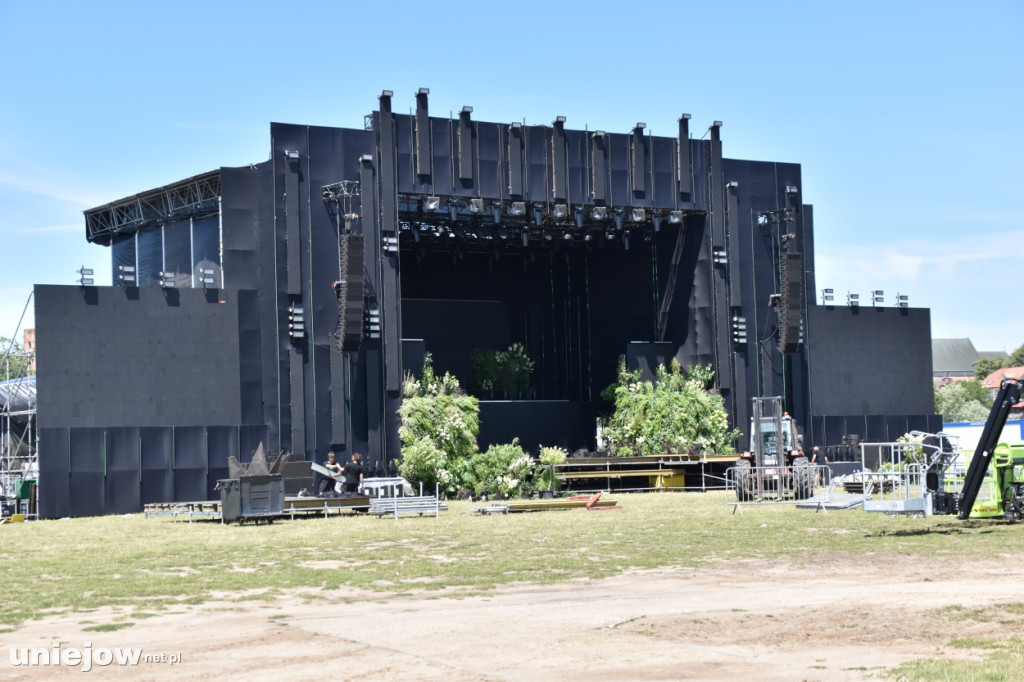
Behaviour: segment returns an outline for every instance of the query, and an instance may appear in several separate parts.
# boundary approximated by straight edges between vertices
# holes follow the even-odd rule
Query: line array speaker
[[[778,350],[784,354],[792,354],[798,352],[800,340],[802,303],[802,253],[783,253],[781,263],[781,294],[778,304],[779,327]]]
[[[337,342],[341,352],[355,352],[359,350],[363,335],[364,281],[364,235],[349,234],[342,239],[340,253],[340,279],[334,286],[338,298],[339,312]]]

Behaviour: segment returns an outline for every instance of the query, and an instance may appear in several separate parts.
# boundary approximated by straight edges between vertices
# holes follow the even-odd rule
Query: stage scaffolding
[[[35,514],[35,505],[30,492],[35,487],[28,483],[22,485],[23,481],[34,481],[38,480],[37,425],[36,412],[37,406],[35,376],[31,375],[35,361],[35,351],[9,352],[4,347],[0,351],[0,444],[0,497],[2,501],[2,516],[7,517],[15,513]]]

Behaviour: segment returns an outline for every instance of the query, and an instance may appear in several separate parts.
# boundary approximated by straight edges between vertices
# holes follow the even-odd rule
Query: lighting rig
[[[600,244],[618,243],[628,250],[631,238],[650,241],[663,225],[678,225],[684,222],[687,211],[614,206],[573,204],[565,202],[534,202],[428,195],[401,195],[398,202],[401,248],[426,248],[446,250],[451,248],[489,250],[521,250],[531,247],[554,248],[558,245],[566,247],[595,247]]]

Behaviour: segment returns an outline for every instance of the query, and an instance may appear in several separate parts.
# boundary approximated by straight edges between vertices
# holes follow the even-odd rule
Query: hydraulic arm
[[[992,407],[976,450],[968,468],[958,501],[958,517],[963,520],[969,517],[989,466],[994,451],[1013,405],[1021,400],[1022,383],[1018,379],[1004,379]]]

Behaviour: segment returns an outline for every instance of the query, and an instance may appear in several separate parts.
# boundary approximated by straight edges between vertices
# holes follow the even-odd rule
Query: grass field
[[[924,562],[963,562],[1024,556],[1024,527],[1000,522],[964,522],[951,517],[917,518],[868,514],[858,511],[819,513],[785,506],[745,507],[744,514],[733,514],[722,493],[617,495],[622,510],[595,512],[572,510],[485,516],[471,512],[478,504],[454,501],[440,517],[376,518],[358,514],[241,526],[204,521],[191,523],[133,515],[10,524],[0,528],[0,566],[5,598],[0,605],[0,628],[10,633],[25,621],[51,614],[82,612],[104,606],[116,607],[128,619],[143,618],[177,603],[201,603],[212,598],[271,599],[285,591],[316,592],[345,587],[392,593],[443,589],[460,594],[478,593],[503,584],[527,582],[542,584],[581,578],[602,578],[637,569],[686,568],[710,571],[738,560],[787,560],[798,566],[828,555],[875,557],[893,554],[918,557]],[[989,644],[996,655],[1004,655],[1010,640]]]

